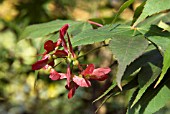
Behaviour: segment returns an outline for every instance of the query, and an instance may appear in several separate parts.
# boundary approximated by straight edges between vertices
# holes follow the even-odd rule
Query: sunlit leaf
[[[158,27],[163,28],[161,29],[166,30],[170,32],[170,25],[167,24],[162,21],[160,21],[158,25]]]
[[[30,39],[31,38],[36,38],[41,37],[57,32],[63,25],[68,24],[70,25],[69,31],[71,31],[73,29],[74,32],[72,33],[74,34],[83,30],[87,29],[91,29],[91,25],[86,22],[73,21],[69,20],[55,20],[53,21],[47,22],[45,23],[32,25],[25,28],[25,29],[22,33],[20,37],[20,39],[26,38]],[[75,27],[77,27],[77,31],[76,29]]]
[[[128,7],[135,1],[133,0],[129,0],[125,2],[120,8],[114,19],[112,23],[114,23],[117,19],[120,14]]]
[[[141,14],[143,9],[146,2],[147,1],[144,2],[137,7],[134,13],[133,19],[132,22],[132,26],[133,24],[138,18]]]
[[[169,40],[169,44],[166,49],[164,54],[163,65],[162,72],[155,86],[155,87],[160,83],[167,71],[170,66],[170,42]]]
[[[160,12],[163,11],[168,10],[166,9],[170,9],[170,4],[169,6],[170,2],[169,0],[147,0],[142,13],[137,20],[133,25],[134,26],[135,26],[145,19],[147,17]]]
[[[133,31],[130,26],[126,25],[120,25],[116,24],[112,26],[109,26],[109,25],[99,28],[100,29],[88,30],[84,31],[75,36],[72,40],[72,45],[75,46],[83,45],[92,44],[96,42],[100,42],[110,38],[112,38],[116,35],[124,34],[128,34],[132,35],[134,33],[134,29]]]

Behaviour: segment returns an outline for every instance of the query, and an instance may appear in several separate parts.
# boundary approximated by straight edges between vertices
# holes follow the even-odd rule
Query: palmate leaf
[[[87,30],[80,33],[71,39],[72,45],[75,46],[83,45],[92,44],[96,42],[100,42],[110,38],[112,38],[116,35],[127,34],[132,34],[134,33],[134,29],[133,31],[130,26],[126,25],[114,24],[116,25],[109,26],[111,25],[107,25],[98,29],[91,30]]]
[[[154,85],[153,83],[145,92],[136,104],[132,107],[132,101],[134,101],[139,90],[139,89],[135,92],[131,99],[130,104],[129,103],[127,114],[152,114],[154,113],[164,106],[170,99],[169,95],[170,93],[170,80],[168,76],[168,74],[166,78],[166,79],[163,80],[161,85],[158,85],[158,87],[154,89],[153,87]]]
[[[115,36],[112,39],[109,46],[112,52],[116,57],[118,61],[118,70],[116,76],[117,83],[120,89],[121,89],[121,80],[127,66],[128,65],[136,59],[141,55],[143,54],[148,45],[148,41],[141,35],[135,36],[129,36],[128,33],[125,37],[125,35]]]
[[[80,31],[79,32],[86,29],[92,29],[92,27],[89,23],[85,22],[74,21],[68,20],[56,20],[48,22],[45,23],[32,25],[25,28],[25,29],[22,33],[20,37],[20,39],[28,38],[28,39],[32,38],[36,38],[45,36],[53,33],[58,31],[63,25],[67,24],[71,25],[70,26],[69,30],[71,31],[72,29],[75,33],[75,31],[77,32],[79,31],[76,31],[75,27],[79,27],[76,29]]]
[[[170,5],[168,4],[170,4],[170,0],[147,0],[142,13],[133,25],[134,26],[135,26],[145,19],[147,17],[160,12],[165,10],[170,9]]]

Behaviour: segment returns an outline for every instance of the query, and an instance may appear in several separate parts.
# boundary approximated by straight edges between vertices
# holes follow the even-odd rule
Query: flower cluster
[[[74,52],[72,46],[69,35],[67,32],[69,26],[70,25],[66,24],[59,30],[59,39],[55,42],[54,42],[51,40],[49,40],[44,43],[44,47],[45,51],[42,55],[42,59],[37,61],[37,62],[32,65],[32,70],[47,69],[49,70],[50,74],[49,78],[52,80],[56,80],[65,79],[67,80],[67,85],[65,86],[68,91],[69,91],[68,96],[68,98],[72,98],[75,93],[76,89],[80,86],[81,87],[90,87],[91,85],[90,79],[91,80],[95,80],[102,81],[108,78],[107,74],[112,70],[109,68],[95,68],[94,64],[88,64],[84,70],[79,62],[77,56]],[[66,62],[67,66],[67,72],[65,73],[60,73],[58,72],[54,69],[55,65],[55,64],[54,60],[58,58],[64,58]],[[72,70],[70,66],[72,66],[77,67],[79,71],[78,74],[78,75],[73,74],[71,70]],[[66,35],[68,39],[66,42],[65,37]]]

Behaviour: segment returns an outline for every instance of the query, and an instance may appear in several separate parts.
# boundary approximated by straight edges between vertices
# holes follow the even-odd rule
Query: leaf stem
[[[90,53],[103,47],[105,47],[109,45],[110,44],[105,44],[101,46],[93,49],[78,57],[78,59]]]
[[[95,22],[88,20],[88,23],[101,27],[103,27],[103,25],[96,22]]]

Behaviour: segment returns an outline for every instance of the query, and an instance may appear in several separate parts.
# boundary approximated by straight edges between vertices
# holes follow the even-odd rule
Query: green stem
[[[109,46],[107,45],[109,44],[105,44],[101,46],[93,49],[78,57],[78,59],[90,53],[103,47]]]

